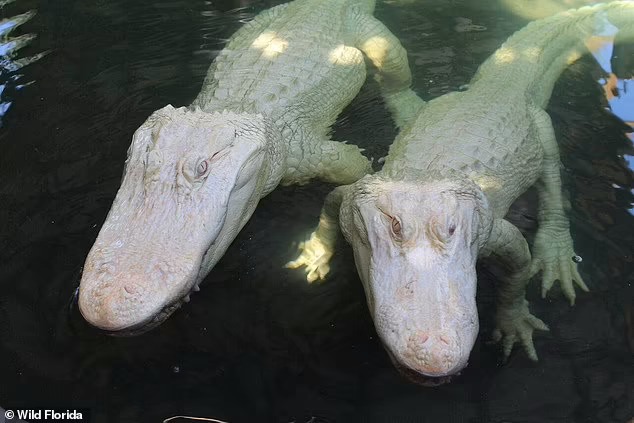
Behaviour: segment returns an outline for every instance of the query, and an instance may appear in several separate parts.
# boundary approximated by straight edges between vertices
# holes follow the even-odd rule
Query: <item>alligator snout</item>
[[[123,329],[139,324],[139,309],[144,309],[148,302],[148,288],[132,278],[125,278],[126,280],[118,278],[116,283],[109,286],[96,287],[89,292],[80,290],[79,301],[79,309],[86,320],[94,326],[104,330],[114,331]]]
[[[457,334],[447,333],[440,333],[418,332],[409,338],[406,346],[406,350],[403,356],[404,363],[411,369],[427,376],[443,376],[452,374],[458,372],[466,364],[463,359]]]

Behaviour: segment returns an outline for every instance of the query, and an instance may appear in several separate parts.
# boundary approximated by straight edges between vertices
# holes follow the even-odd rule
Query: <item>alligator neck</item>
[[[262,187],[261,197],[265,196],[275,189],[280,183],[286,171],[286,163],[290,148],[288,144],[284,139],[284,129],[270,118],[265,116],[267,147],[267,159],[263,170],[265,181]]]

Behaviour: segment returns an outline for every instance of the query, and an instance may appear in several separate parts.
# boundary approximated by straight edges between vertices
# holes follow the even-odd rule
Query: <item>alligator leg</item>
[[[307,241],[303,242],[299,245],[300,254],[297,259],[286,264],[286,267],[294,269],[299,267],[306,266],[307,281],[310,283],[320,279],[324,279],[330,269],[329,262],[333,254],[338,232],[340,206],[347,186],[339,186],[329,193],[322,208],[318,226]]]
[[[387,108],[394,120],[395,125],[400,131],[413,122],[420,113],[425,103],[413,90],[409,89],[393,93],[389,93],[383,92],[383,97]]]
[[[364,53],[377,69],[377,78],[388,109],[392,115],[396,125],[400,129],[416,119],[425,103],[410,87],[412,79],[407,57],[407,53],[397,38],[379,21],[366,13],[358,12],[352,25],[354,33],[350,34],[354,45]],[[301,184],[314,177],[340,185],[353,183],[364,175],[372,172],[371,162],[361,154],[362,150],[355,146],[328,140],[312,144],[306,143],[303,151],[298,154],[291,154],[292,157],[303,157],[295,166],[289,162],[289,169],[283,179],[282,184]]]
[[[316,167],[317,171],[317,175],[321,180],[339,185],[344,185],[353,183],[367,174],[373,173],[372,162],[361,153],[364,150],[355,145],[337,141],[325,141],[315,146],[319,151],[320,159]]]
[[[497,290],[498,296],[497,301],[496,328],[493,334],[494,339],[497,343],[501,340],[505,359],[509,356],[513,346],[517,341],[522,344],[530,359],[537,361],[537,355],[533,343],[532,337],[534,329],[548,330],[547,326],[539,319],[529,312],[528,302],[525,298],[525,286],[530,278],[531,264],[531,258],[527,242],[520,232],[514,225],[503,219],[496,219],[493,224],[492,231],[484,251],[484,255],[490,254],[491,257],[503,266],[505,273],[500,279],[500,284]]]
[[[287,163],[287,169],[280,184],[285,186],[294,184],[301,185],[307,183],[313,178],[318,178],[323,181],[340,185],[351,184],[366,175],[373,172],[372,161],[362,154],[362,149],[355,145],[337,141],[325,140],[314,142],[305,142],[288,156]]]
[[[412,79],[407,57],[407,53],[397,38],[378,20],[370,15],[362,14],[357,17],[354,27],[354,43],[368,58],[373,64],[377,71],[376,78],[380,85],[382,93],[388,109],[392,115],[396,125],[400,130],[416,117],[425,103],[410,87]]]
[[[558,147],[550,118],[545,111],[539,109],[534,112],[535,123],[538,130],[539,140],[543,147],[544,155],[541,174],[536,186],[539,194],[538,217],[538,228],[533,246],[533,274],[542,271],[542,294],[544,298],[556,280],[560,280],[562,291],[573,306],[575,301],[574,281],[583,291],[589,290],[577,270],[577,263],[572,259],[576,257],[569,228],[569,221],[564,212],[561,188],[560,165]]]

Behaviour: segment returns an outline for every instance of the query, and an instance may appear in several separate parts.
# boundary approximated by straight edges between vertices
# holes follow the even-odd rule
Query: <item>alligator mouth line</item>
[[[454,380],[456,377],[460,376],[460,372],[451,375],[439,376],[428,376],[414,370],[400,363],[386,347],[389,356],[396,369],[406,378],[413,383],[421,386],[430,387],[435,387],[447,384]]]
[[[199,290],[199,285],[195,284],[188,293],[163,307],[160,311],[147,319],[136,324],[125,328],[121,330],[102,330],[100,331],[110,336],[123,337],[131,337],[139,335],[149,331],[160,325],[162,323],[185,303],[189,302],[191,294]]]
[[[439,376],[437,377],[424,375],[418,372],[404,366],[399,363],[395,365],[398,371],[406,378],[410,381],[416,384],[427,387],[435,387],[447,384],[461,374],[459,372],[453,375]]]
[[[188,294],[163,307],[158,313],[143,321],[118,331],[102,330],[102,332],[110,336],[125,337],[130,337],[139,335],[149,331],[160,325],[163,322],[180,307],[185,302],[184,298],[190,294]]]

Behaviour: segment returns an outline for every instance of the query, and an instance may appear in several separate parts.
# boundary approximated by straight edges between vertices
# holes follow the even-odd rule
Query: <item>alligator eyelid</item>
[[[391,228],[394,234],[395,235],[400,238],[402,229],[400,221],[396,218],[392,217]]]
[[[390,214],[386,212],[381,208],[377,206],[377,209],[383,214],[391,219],[392,219],[395,217]]]
[[[390,219],[390,228],[394,236],[399,240],[402,234],[402,226],[400,220],[396,217],[388,213],[387,213],[379,207],[377,207],[382,214],[383,214]]]
[[[196,178],[201,179],[205,177],[208,173],[211,167],[211,164],[218,155],[223,150],[219,150],[214,153],[207,159],[200,160],[196,166]]]
[[[197,177],[200,178],[204,176],[207,172],[209,169],[209,164],[207,160],[201,160],[196,168],[197,173]]]
[[[211,162],[213,160],[217,160],[227,155],[230,151],[231,147],[233,147],[233,144],[229,144],[229,145],[217,151],[211,155],[208,160]]]

